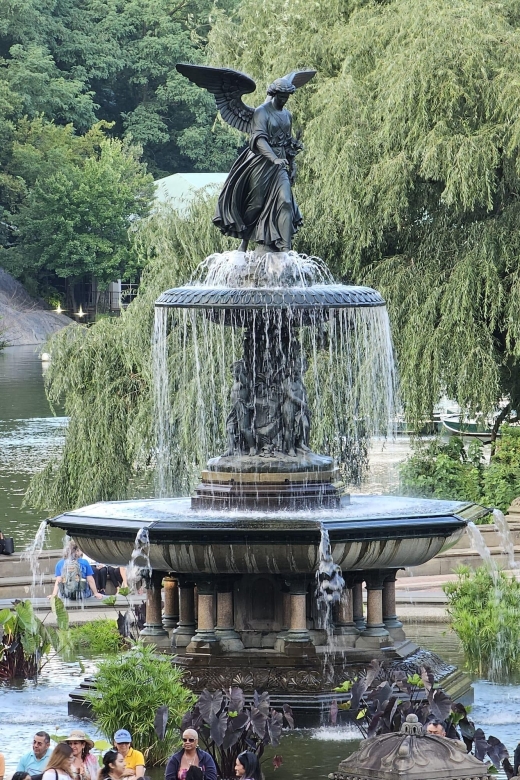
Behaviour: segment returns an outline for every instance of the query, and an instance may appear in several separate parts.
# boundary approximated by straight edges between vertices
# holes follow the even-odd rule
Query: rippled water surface
[[[0,529],[6,535],[14,537],[16,551],[20,550],[32,540],[39,524],[45,514],[30,507],[22,508],[23,498],[32,475],[43,468],[48,461],[59,454],[63,446],[66,418],[53,416],[44,392],[42,366],[36,346],[8,348],[0,352]],[[62,534],[58,529],[52,529],[47,538],[47,547],[60,547]]]

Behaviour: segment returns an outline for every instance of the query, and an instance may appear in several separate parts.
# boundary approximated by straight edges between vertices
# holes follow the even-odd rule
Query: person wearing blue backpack
[[[57,562],[55,569],[55,581],[53,590],[49,598],[59,595],[61,599],[79,600],[89,598],[93,595],[100,600],[104,596],[97,590],[91,565],[82,555],[77,543],[70,541],[65,549],[64,557]]]

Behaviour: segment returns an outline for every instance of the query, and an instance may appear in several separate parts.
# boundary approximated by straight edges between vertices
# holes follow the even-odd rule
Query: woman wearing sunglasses
[[[165,775],[165,780],[186,780],[186,775],[191,766],[198,766],[202,771],[204,776],[204,780],[217,780],[217,775],[215,763],[211,755],[198,747],[198,733],[193,729],[186,729],[182,735],[183,748],[171,756],[167,765]]]

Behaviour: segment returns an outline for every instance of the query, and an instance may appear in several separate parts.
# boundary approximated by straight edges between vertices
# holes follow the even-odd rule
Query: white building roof
[[[227,177],[228,173],[178,173],[155,181],[156,191],[155,195],[156,199],[159,203],[169,203],[174,209],[181,210],[187,205],[200,190],[206,187],[221,187]]]

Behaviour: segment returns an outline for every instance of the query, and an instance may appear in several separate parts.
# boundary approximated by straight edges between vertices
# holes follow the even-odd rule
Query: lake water
[[[51,458],[58,456],[63,445],[66,422],[66,418],[53,415],[45,394],[43,382],[43,365],[39,357],[38,346],[8,348],[0,352],[0,529],[5,535],[14,537],[16,550],[20,551],[31,541],[41,520],[45,518],[45,513],[30,507],[22,508],[23,498],[32,475],[42,469]],[[47,536],[47,547],[56,548],[61,546],[62,532],[57,529],[50,529]]]

